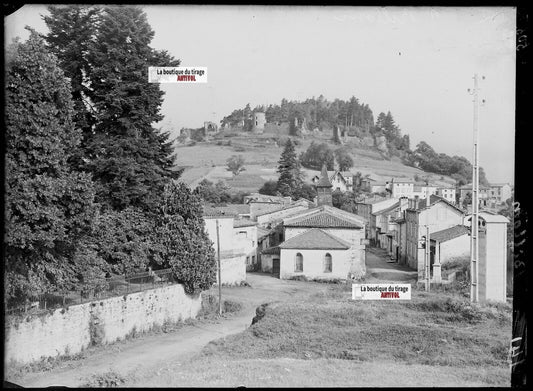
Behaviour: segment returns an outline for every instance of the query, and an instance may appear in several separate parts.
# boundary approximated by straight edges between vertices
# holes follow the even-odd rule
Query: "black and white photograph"
[[[506,387],[526,385],[526,316],[517,305],[521,289],[515,282],[525,278],[524,248],[526,216],[515,195],[515,147],[517,124],[517,58],[527,46],[527,36],[518,34],[519,14],[516,6],[350,6],[75,4],[30,4],[4,7],[4,387],[170,387]]]

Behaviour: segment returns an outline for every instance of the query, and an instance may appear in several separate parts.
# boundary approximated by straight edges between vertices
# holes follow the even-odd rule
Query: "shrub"
[[[93,375],[89,380],[84,386],[93,388],[101,388],[118,387],[124,384],[126,380],[123,376],[119,374],[114,371],[109,371],[107,372]]]

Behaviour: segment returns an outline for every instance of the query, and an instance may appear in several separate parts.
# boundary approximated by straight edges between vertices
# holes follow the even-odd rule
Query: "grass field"
[[[273,134],[254,135],[254,134],[237,133],[230,135],[219,134],[217,139],[206,142],[199,142],[192,146],[180,145],[176,147],[177,161],[175,165],[186,168],[181,179],[193,188],[204,178],[214,181],[224,180],[236,191],[257,191],[266,180],[277,178],[276,169],[283,147],[281,141],[285,140],[286,136],[279,138]],[[388,180],[392,178],[413,179],[415,175],[421,177],[429,177],[432,182],[437,184],[454,183],[453,179],[423,172],[416,168],[403,165],[397,156],[386,160],[375,148],[365,148],[351,144],[346,146],[351,150],[355,165],[352,169],[354,173],[358,171],[365,175],[369,174],[380,180]],[[226,160],[233,155],[242,155],[245,161],[246,171],[233,178],[226,169]],[[327,141],[327,137],[323,135],[297,139],[296,151],[298,155],[307,149],[312,141],[321,142]],[[303,169],[308,182],[317,171]],[[331,144],[332,149],[339,147]]]
[[[263,319],[240,334],[217,340],[206,346],[201,354],[185,366],[163,368],[153,385],[202,386],[343,386],[510,386],[510,372],[507,360],[508,345],[511,338],[511,305],[471,306],[467,299],[441,291],[428,292],[413,290],[412,301],[351,301],[349,287],[334,284],[325,294],[318,294],[309,299],[288,304],[270,304]]]

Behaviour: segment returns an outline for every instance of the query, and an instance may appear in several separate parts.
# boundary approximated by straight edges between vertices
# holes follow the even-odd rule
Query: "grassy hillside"
[[[193,145],[176,145],[177,166],[186,168],[181,179],[193,188],[204,178],[212,181],[225,180],[235,191],[257,191],[265,181],[277,178],[277,163],[283,148],[283,143],[289,135],[278,132],[274,133],[254,134],[239,132],[222,132],[210,141],[198,142]],[[415,175],[421,177],[429,177],[431,182],[439,184],[451,184],[456,183],[452,178],[426,173],[419,169],[403,165],[398,157],[387,159],[375,148],[359,145],[355,141],[344,145],[349,146],[355,164],[351,171],[355,173],[359,170],[363,175],[371,174],[373,178],[380,180],[401,179],[414,179]],[[297,141],[296,150],[298,154],[306,150],[312,141],[331,143],[331,148],[338,148],[330,140],[330,134],[325,132],[292,139]],[[226,160],[233,155],[242,155],[245,160],[246,171],[235,177],[226,169]],[[318,171],[303,169],[308,182]]]
[[[308,298],[287,303],[271,303],[266,308],[265,317],[241,333],[211,342],[187,366],[171,367],[164,373],[151,380],[154,387],[177,383],[181,386],[270,387],[292,386],[367,387],[443,387],[471,386],[480,387],[509,386],[510,375],[507,357],[511,326],[511,306],[507,304],[471,306],[467,298],[440,289],[429,292],[413,289],[411,301],[351,301],[350,285],[332,285],[326,293],[320,292]]]

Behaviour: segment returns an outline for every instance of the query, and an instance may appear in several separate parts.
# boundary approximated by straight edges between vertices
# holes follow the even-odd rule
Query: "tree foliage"
[[[158,209],[156,227],[154,231],[154,242],[158,244],[159,252],[154,258],[154,263],[157,267],[172,268],[175,278],[183,284],[186,292],[190,294],[195,294],[210,287],[216,280],[216,272],[217,268],[213,246],[205,230],[205,223],[202,217],[202,207],[200,198],[192,193],[184,183],[171,182],[165,187],[161,202]]]
[[[62,65],[72,79],[73,96],[83,118],[88,118],[83,146],[83,169],[91,173],[96,183],[96,201],[119,211],[130,206],[152,210],[168,178],[177,178],[181,172],[172,170],[175,158],[168,132],[162,132],[152,126],[161,120],[160,108],[163,100],[163,93],[158,84],[148,83],[147,72],[149,66],[177,66],[180,62],[164,51],[157,51],[149,46],[154,34],[141,8],[128,6],[97,8],[70,6],[50,9],[51,15],[44,18],[51,31],[46,38],[52,51],[60,56]]]
[[[472,165],[469,160],[461,156],[450,156],[443,153],[437,153],[428,143],[421,141],[411,155],[407,159],[407,164],[415,165],[427,172],[450,176],[456,179],[459,186],[472,182]],[[486,186],[489,184],[484,171],[480,166],[479,173],[480,184]]]
[[[227,162],[227,166],[226,170],[231,172],[235,176],[239,175],[241,172],[246,170],[245,165],[244,167],[245,161],[242,155],[232,155],[231,157],[227,159],[226,164]]]
[[[259,190],[258,189],[259,194],[270,195],[274,196],[278,195],[277,188],[279,183],[275,180],[270,180],[265,182]]]
[[[6,86],[6,158],[5,218],[6,298],[35,296],[45,289],[65,289],[76,286],[79,282],[77,278],[81,269],[89,266],[76,263],[80,253],[87,250],[82,239],[92,229],[94,190],[89,175],[71,170],[67,161],[77,150],[81,137],[81,132],[75,128],[72,117],[74,113],[69,84],[54,55],[47,52],[43,41],[33,30],[27,43],[16,43],[10,52],[14,56],[7,61]]]
[[[354,166],[354,162],[347,148],[339,148],[335,150],[335,158],[339,167],[340,172],[341,171],[347,171],[349,170]]]
[[[303,183],[302,175],[299,161],[297,157],[294,145],[291,139],[289,138],[286,143],[283,151],[278,162],[278,167],[277,171],[279,175],[277,186],[277,192],[284,196],[293,196],[297,190],[301,188]]]
[[[324,143],[317,143],[313,141],[306,151],[301,154],[300,159],[301,165],[307,168],[315,170],[321,170],[323,164],[326,164],[327,170],[333,170],[335,158],[334,153],[331,149],[328,144]]]
[[[217,183],[214,183],[206,179],[203,179],[194,190],[193,193],[197,195],[205,202],[213,204],[240,203],[242,203],[243,199],[246,194],[242,192],[232,193],[230,187],[222,180],[217,181]]]
[[[275,104],[267,107],[259,106],[250,111],[249,103],[244,109],[237,109],[227,116],[222,119],[221,124],[236,127],[253,119],[253,113],[258,111],[265,112],[265,116],[268,123],[288,123],[290,128],[291,135],[297,135],[298,129],[294,124],[296,118],[299,124],[305,122],[308,129],[318,128],[321,130],[330,129],[336,124],[355,127],[362,132],[369,132],[374,123],[372,112],[368,105],[359,103],[358,99],[352,96],[348,101],[337,99],[333,101],[329,101],[321,95],[317,98],[313,97],[304,101],[290,101],[283,98],[279,105]]]

